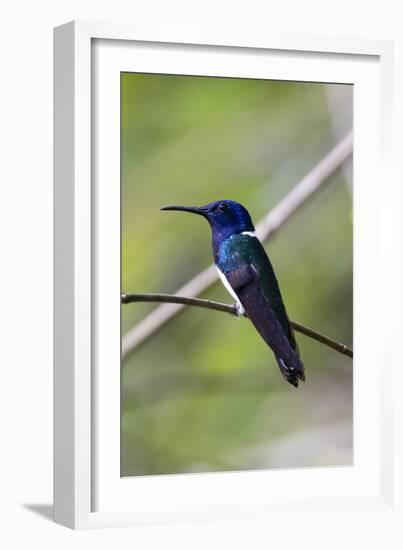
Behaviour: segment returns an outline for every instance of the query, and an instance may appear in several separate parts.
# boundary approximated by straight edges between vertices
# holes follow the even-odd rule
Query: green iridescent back
[[[226,239],[221,243],[216,260],[217,265],[223,273],[232,271],[240,268],[246,263],[252,265],[257,273],[258,283],[262,292],[266,298],[286,333],[290,338],[290,342],[295,350],[297,349],[295,339],[293,334],[282,298],[277,280],[273,268],[264,248],[257,237],[246,234],[235,234]]]

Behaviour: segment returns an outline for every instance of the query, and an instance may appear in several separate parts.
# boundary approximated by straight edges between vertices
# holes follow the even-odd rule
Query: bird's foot
[[[240,302],[236,302],[234,305],[235,309],[235,315],[238,317],[246,316],[245,313],[245,311],[241,303]]]

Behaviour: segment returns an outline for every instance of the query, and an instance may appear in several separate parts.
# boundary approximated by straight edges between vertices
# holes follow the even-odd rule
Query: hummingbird
[[[200,215],[209,222],[212,233],[212,245],[215,266],[224,285],[236,302],[238,316],[246,314],[260,335],[273,352],[282,374],[286,381],[298,388],[299,380],[305,381],[304,367],[300,358],[298,346],[290,323],[272,265],[260,241],[256,235],[250,214],[244,206],[237,202],[229,200],[219,200],[203,206],[165,206],[160,210],[171,210],[188,212]]]

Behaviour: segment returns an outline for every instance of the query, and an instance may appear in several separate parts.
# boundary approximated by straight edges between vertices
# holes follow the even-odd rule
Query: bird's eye
[[[227,204],[225,203],[220,203],[218,206],[218,210],[221,211],[223,211],[227,209]]]

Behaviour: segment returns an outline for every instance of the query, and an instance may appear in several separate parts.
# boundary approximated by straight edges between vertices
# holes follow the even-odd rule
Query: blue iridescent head
[[[215,250],[223,240],[234,234],[238,234],[246,231],[253,232],[254,228],[250,215],[244,206],[237,202],[229,200],[220,200],[208,204],[204,206],[167,206],[160,209],[163,210],[175,210],[189,212],[201,215],[207,219],[211,227],[213,236],[213,245]]]

